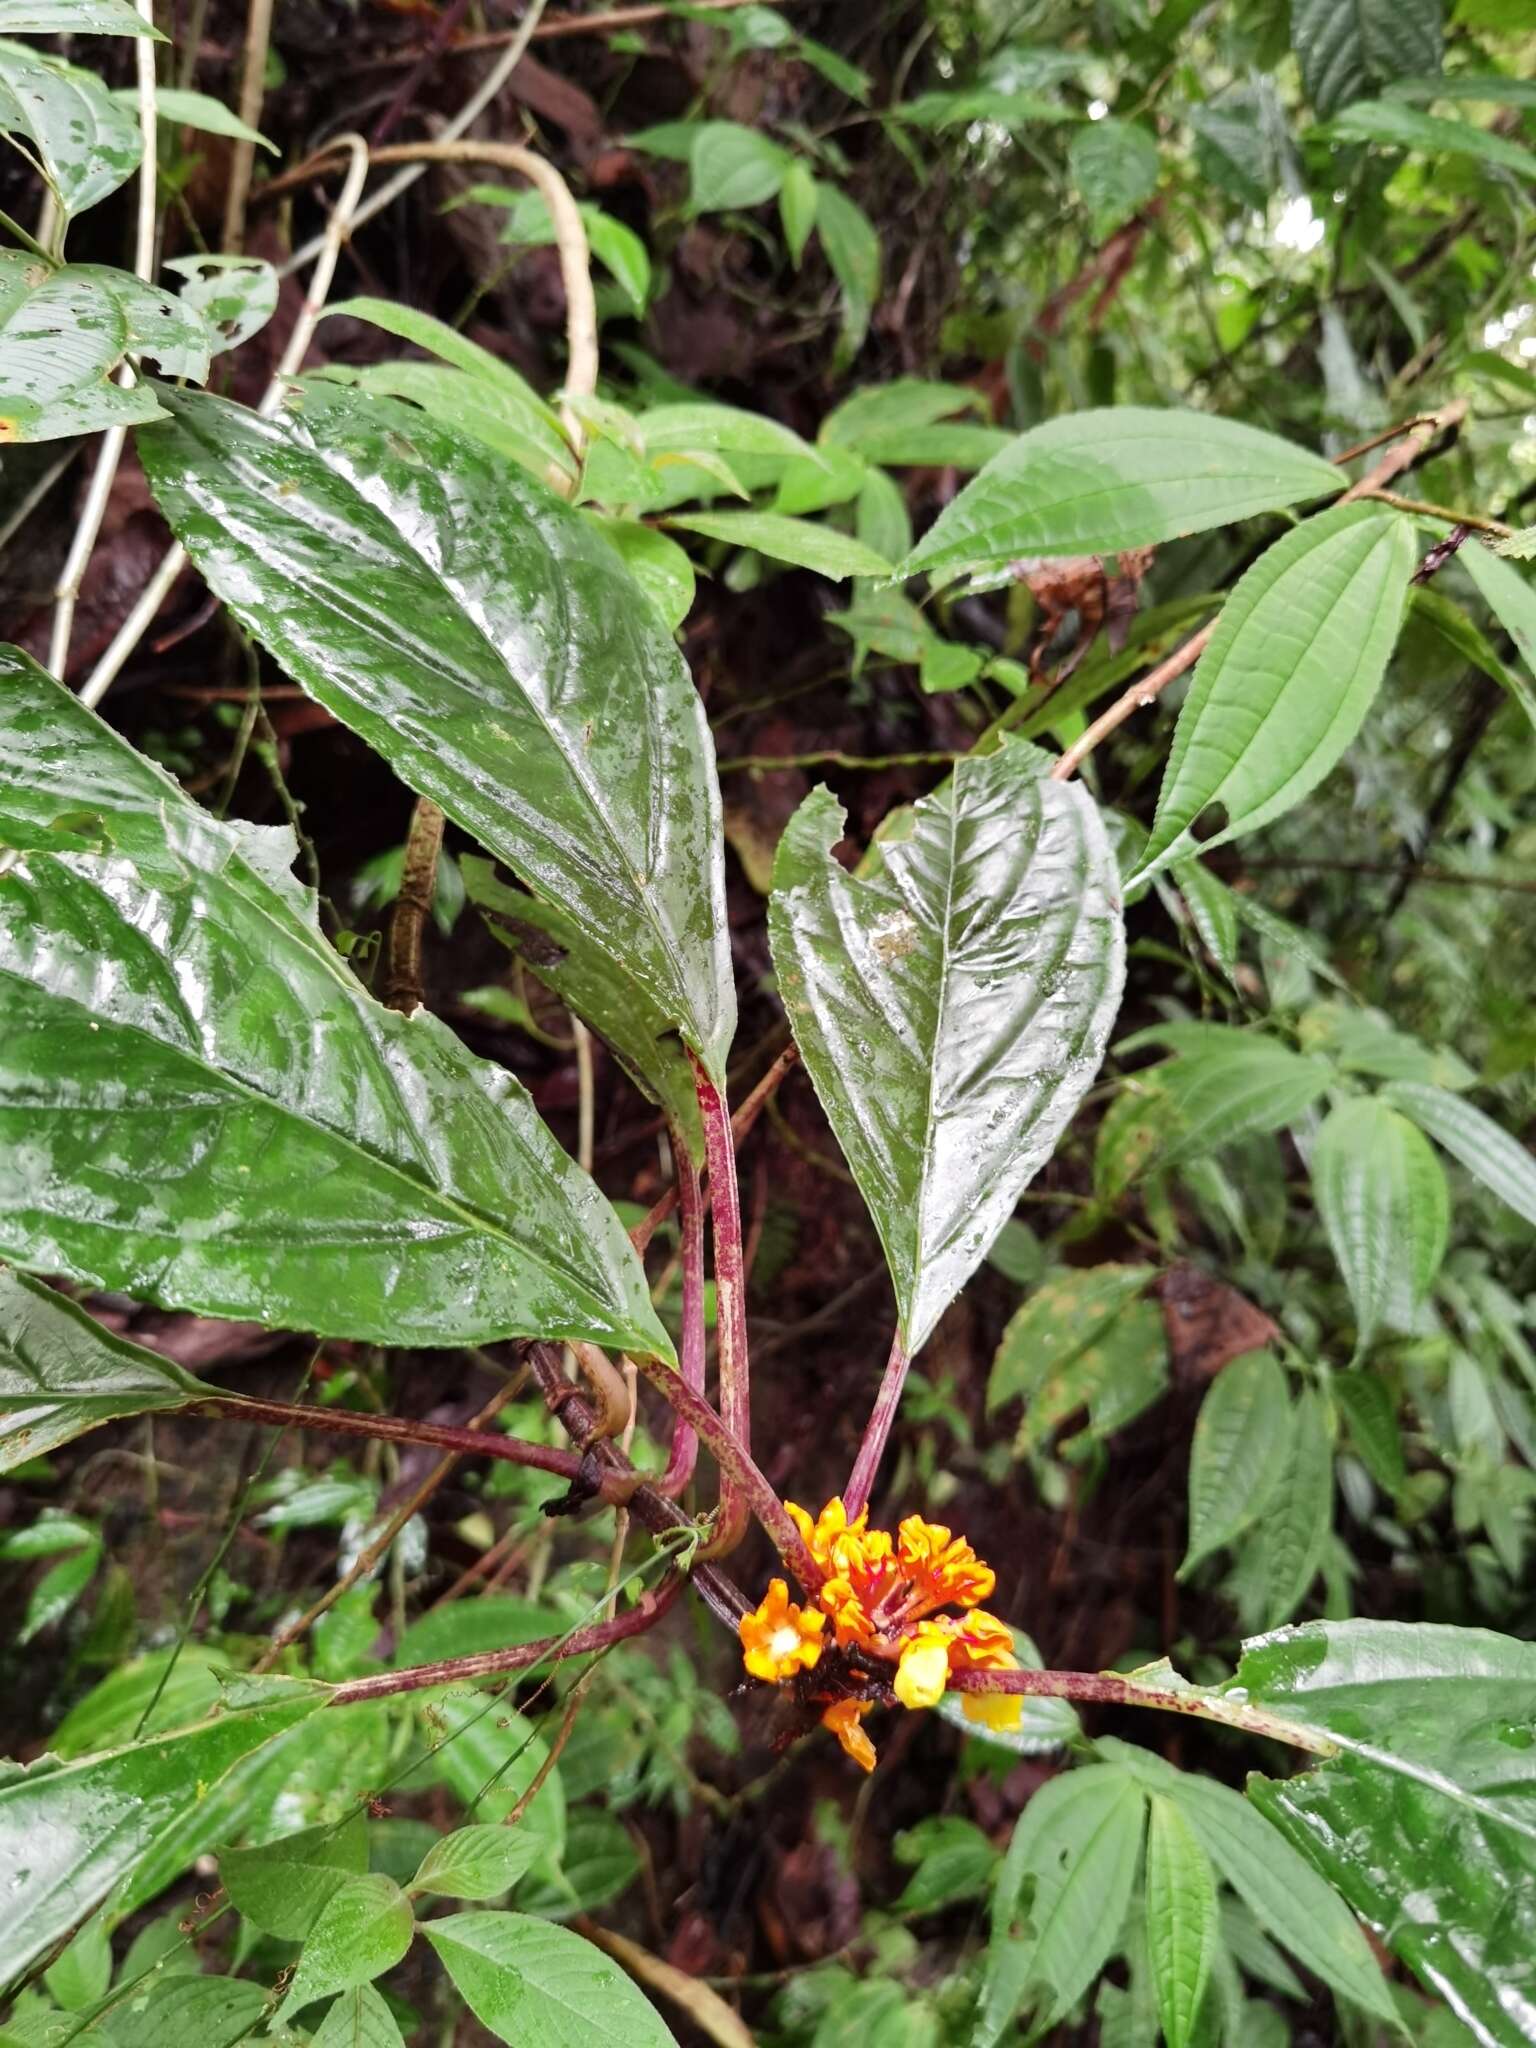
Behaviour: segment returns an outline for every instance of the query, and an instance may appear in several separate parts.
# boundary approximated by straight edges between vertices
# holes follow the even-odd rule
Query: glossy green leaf
[[[1280,1482],[1294,1425],[1285,1374],[1271,1352],[1255,1352],[1223,1366],[1204,1398],[1191,1440],[1189,1480],[1189,1535],[1187,1551],[1178,1575],[1182,1578],[1211,1553],[1226,1546],[1264,1514]]]
[[[1343,505],[1299,526],[1268,550],[1240,581],[1223,610],[1182,707],[1150,837],[1132,886],[1195,849],[1197,821],[1213,814],[1222,828],[1199,839],[1206,851],[1260,827],[1290,809],[1325,777],[1358,731],[1380,684],[1397,637],[1414,563],[1414,530],[1399,514]]]
[[[46,1951],[100,1901],[153,1848],[157,1838],[177,1827],[242,1759],[276,1739],[324,1703],[324,1689],[293,1685],[259,1705],[226,1711],[181,1732],[69,1764],[47,1756],[0,1779],[0,1887],[7,1902],[5,1965],[13,1975]]]
[[[282,2008],[290,2017],[312,2002],[378,1977],[399,1962],[410,1946],[416,1926],[409,1901],[390,1877],[375,1873],[347,1877],[326,1902],[307,1935]]]
[[[472,2013],[499,2040],[517,2048],[674,2048],[673,2037],[645,1996],[602,1951],[565,1929],[522,1914],[485,1910],[430,1921],[422,1929]]]
[[[1099,1753],[1133,1774],[1150,1792],[1161,1793],[1176,1803],[1222,1878],[1252,1910],[1262,1928],[1334,1991],[1390,2024],[1394,2014],[1391,1997],[1366,1937],[1345,1904],[1296,1849],[1236,1791],[1205,1773],[1183,1773],[1150,1752],[1111,1738],[1101,1738],[1095,1746]]]
[[[219,1876],[234,1908],[263,1932],[284,1940],[303,1941],[331,1898],[348,1879],[368,1872],[368,1846],[365,1826],[359,1814],[340,1827],[319,1826],[284,1835],[257,1847],[220,1849]]]
[[[174,127],[188,127],[200,132],[230,139],[246,140],[277,155],[277,146],[244,121],[222,102],[203,92],[160,86],[156,90],[156,109],[159,120]],[[122,88],[112,96],[137,119],[137,93],[135,88]]]
[[[113,2048],[171,2048],[171,2044],[186,2044],[186,2048],[230,2048],[249,2039],[268,2005],[264,1985],[233,1977],[178,1973],[153,1975],[138,1992],[112,2006],[107,2025]]]
[[[1390,101],[1362,99],[1343,108],[1329,124],[1328,135],[1341,140],[1370,142],[1435,155],[1455,155],[1487,162],[1526,179],[1536,178],[1536,154],[1503,136],[1483,128],[1470,121],[1431,115]]]
[[[1310,103],[1324,118],[1349,102],[1368,96],[1374,87],[1399,77],[1437,73],[1440,69],[1442,0],[1291,0],[1291,35]]]
[[[897,572],[904,578],[920,571],[945,582],[967,571],[988,571],[1028,554],[1107,553],[1165,541],[1338,491],[1344,479],[1323,459],[1252,426],[1182,410],[1118,407],[1078,412],[1030,429],[987,465],[943,512]]]
[[[1313,1389],[1304,1387],[1297,1399],[1289,1451],[1276,1490],[1260,1528],[1267,1626],[1272,1627],[1290,1618],[1316,1578],[1333,1519],[1333,1451],[1322,1401]]]
[[[1354,1621],[1310,1624],[1247,1645],[1236,1679],[1255,1703],[1331,1737],[1341,1754],[1286,1782],[1250,1779],[1250,1797],[1486,2048],[1527,2048],[1536,2000],[1536,1773],[1531,1700],[1536,1697],[1536,1646],[1476,1629]]]
[[[345,1991],[328,2009],[321,2025],[311,2039],[310,2048],[406,2048],[398,2027],[383,1997],[368,1983]]]
[[[374,1003],[320,932],[304,893],[288,871],[290,835],[217,822],[21,653],[0,656],[1,835],[24,852],[0,877],[0,954],[7,1026],[0,1071],[0,1248],[18,1264],[183,1308],[388,1343],[459,1343],[499,1334],[570,1334],[671,1355],[636,1259],[614,1212],[552,1139],[512,1076],[470,1056],[447,1029],[423,1011],[407,1019]]]
[[[1400,1082],[1389,1085],[1385,1096],[1492,1192],[1529,1223],[1536,1224],[1536,1159],[1495,1121],[1462,1098],[1427,1084]]]
[[[792,159],[787,152],[762,133],[730,120],[700,122],[693,130],[687,147],[691,178],[690,206],[693,213],[748,209],[775,198]]]
[[[677,1027],[718,1079],[734,1027],[718,792],[704,715],[682,657],[614,554],[581,516],[503,460],[389,402],[309,391],[301,416],[272,422],[211,397],[164,394],[174,422],[141,438],[141,453],[155,493],[204,578],[306,688],[580,927],[625,982]]]
[[[1189,919],[1206,951],[1230,981],[1237,967],[1239,927],[1239,915],[1233,899],[1234,892],[1198,860],[1192,859],[1178,863],[1173,875]]]
[[[21,251],[0,251],[0,441],[39,442],[157,418],[161,412],[152,388],[142,383],[125,391],[108,376],[130,350],[153,355],[171,374],[206,375],[212,337],[196,310],[124,273],[93,265],[70,265],[56,271]]]
[[[529,1869],[541,1846],[538,1836],[502,1825],[482,1824],[459,1828],[441,1838],[425,1856],[409,1885],[409,1891],[472,1900],[499,1898]]]
[[[0,0],[0,34],[100,34],[149,36],[162,41],[166,39],[141,16],[131,0]]]
[[[319,2027],[310,2040],[310,2048],[405,2048],[403,2037],[386,2001],[371,1984],[360,1984],[344,1992],[329,2006]]]
[[[772,512],[728,511],[709,514],[673,515],[667,523],[674,528],[756,551],[771,559],[810,569],[837,582],[856,576],[888,576],[892,565],[864,544],[832,528]]]
[[[0,1266],[0,1473],[51,1451],[101,1424],[121,1417],[182,1407],[208,1393],[200,1381],[170,1362],[112,1334],[64,1296],[25,1275]]]
[[[876,228],[864,211],[837,186],[823,179],[816,182],[816,227],[821,246],[841,290],[840,360],[851,360],[863,344],[881,288],[881,245]]]
[[[778,848],[768,925],[780,989],[807,1068],[876,1223],[892,1273],[904,1341],[914,1353],[983,1257],[1032,1176],[1048,1157],[1099,1067],[1120,995],[1123,955],[1117,872],[1095,806],[1081,789],[1044,778],[1038,752],[1017,744],[960,762],[950,782],[914,808],[906,835],[883,840],[881,871],[859,881],[831,857],[843,828],[843,809],[825,788],[812,793],[793,818]]]
[[[1047,1781],[1030,1799],[1015,1829],[993,1895],[991,1934],[973,2048],[991,2048],[1023,2007],[1030,2009],[1040,2031],[1064,2018],[1117,1948],[1141,1857],[1146,1801],[1140,1785],[1118,1765],[1095,1764]]]
[[[674,1129],[685,1133],[696,1157],[702,1160],[702,1132],[692,1069],[664,1014],[638,989],[615,984],[607,961],[571,918],[554,904],[507,885],[496,876],[491,863],[466,855],[460,865],[469,901],[485,913],[486,927],[542,981],[593,1027],[646,1096],[665,1110]]]
[[[273,265],[261,259],[204,255],[169,259],[163,267],[184,277],[179,299],[197,314],[206,329],[214,354],[237,347],[265,326],[277,307],[279,284]]]
[[[1220,1938],[1215,1879],[1208,1856],[1179,1807],[1165,1795],[1154,1793],[1149,1802],[1146,1885],[1147,1938],[1166,2048],[1187,2048],[1193,2037]]]
[[[135,171],[143,150],[137,115],[119,103],[95,74],[21,44],[0,41],[0,132],[14,139],[37,164],[67,217],[83,212],[111,194]]]
[[[1449,1226],[1449,1195],[1444,1172],[1431,1145],[1414,1124],[1379,1098],[1358,1098],[1334,1108],[1320,1129],[1310,1164],[1314,1197],[1356,1313],[1356,1356],[1365,1351],[1383,1325],[1411,1316],[1430,1291],[1445,1251]]]
[[[1153,195],[1159,178],[1159,155],[1155,137],[1139,124],[1110,117],[1084,124],[1074,135],[1067,151],[1068,166],[1079,196],[1088,212],[1091,232],[1100,241],[1121,224]]]
[[[1475,541],[1461,551],[1460,561],[1501,625],[1512,638],[1528,676],[1536,679],[1536,594],[1526,576],[1501,557]],[[1499,677],[1517,698],[1532,724],[1536,728],[1536,692],[1524,678],[1510,678],[1505,670]]]

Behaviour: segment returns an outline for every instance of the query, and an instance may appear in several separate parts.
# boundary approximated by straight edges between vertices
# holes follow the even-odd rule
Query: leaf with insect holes
[[[140,437],[140,455],[163,510],[210,586],[311,694],[373,745],[401,775],[570,917],[607,961],[618,985],[631,984],[721,1079],[736,1017],[725,910],[719,795],[708,726],[681,654],[615,553],[580,514],[488,449],[392,402],[309,386],[300,414],[272,421],[208,395],[161,392],[171,420]]]
[[[1303,523],[1268,549],[1240,580],[1222,611],[1179,715],[1150,838],[1130,887],[1196,850],[1219,846],[1280,816],[1307,795],[1340,759],[1371,706],[1397,639],[1414,564],[1414,528],[1398,513],[1344,504]],[[1197,842],[1196,823],[1215,807],[1223,815],[1221,829]]]
[[[914,1353],[984,1256],[1032,1176],[1049,1156],[1099,1067],[1120,996],[1124,963],[1118,875],[1095,805],[1080,787],[1048,780],[1040,752],[1017,743],[961,761],[950,781],[913,809],[904,836],[882,839],[880,872],[855,880],[831,856],[843,826],[842,808],[825,788],[812,792],[792,819],[778,848],[768,922],[775,970],[802,1056],[879,1231],[895,1285],[901,1340]]]
[[[374,1002],[319,930],[311,900],[289,871],[292,834],[217,821],[19,651],[0,652],[0,841],[17,852],[0,875],[0,984],[8,1026],[0,1050],[0,1253],[35,1271],[64,1274],[173,1307],[378,1342],[454,1345],[495,1335],[567,1334],[671,1357],[638,1261],[612,1208],[557,1144],[512,1076],[474,1057],[427,1012],[406,1018]]]
[[[143,144],[136,113],[119,103],[95,74],[24,45],[0,40],[0,130],[38,165],[67,218],[83,212],[115,192],[138,167]]]

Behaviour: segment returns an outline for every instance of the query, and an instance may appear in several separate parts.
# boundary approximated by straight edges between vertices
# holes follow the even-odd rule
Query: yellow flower
[[[868,1773],[875,1768],[876,1750],[859,1723],[871,1710],[871,1703],[851,1698],[842,1700],[827,1708],[822,1718],[823,1725],[835,1734],[845,1752]]]
[[[776,1578],[771,1581],[766,1597],[755,1611],[742,1617],[738,1626],[746,1670],[753,1676],[770,1683],[781,1683],[803,1670],[811,1670],[820,1658],[826,1615],[803,1608],[789,1600],[786,1581]]]
[[[976,1610],[960,1626],[950,1652],[952,1669],[1011,1670],[1020,1668],[1012,1646],[1011,1633],[1005,1624],[990,1614]],[[968,1694],[961,1695],[963,1711],[968,1720],[1001,1730],[1015,1730],[1022,1722],[1023,1696],[1015,1694]]]
[[[941,1621],[921,1622],[913,1631],[901,1650],[894,1686],[897,1697],[909,1709],[932,1708],[943,1697],[948,1681],[952,1623]]]
[[[1019,1694],[977,1694],[965,1693],[960,1696],[966,1720],[997,1730],[1010,1731],[1018,1729],[1022,1722],[1024,1699]]]

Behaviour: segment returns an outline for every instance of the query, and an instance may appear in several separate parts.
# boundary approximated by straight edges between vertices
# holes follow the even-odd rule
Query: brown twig
[[[383,966],[382,995],[386,1006],[410,1016],[425,1000],[422,964],[422,931],[433,904],[439,856],[445,829],[445,814],[432,799],[420,795],[414,805],[408,829],[400,885],[388,924]]]
[[[258,128],[261,119],[274,0],[249,0],[237,115],[249,128]],[[253,175],[256,145],[253,140],[237,136],[231,152],[221,246],[227,253],[238,253],[243,245],[247,202]]]

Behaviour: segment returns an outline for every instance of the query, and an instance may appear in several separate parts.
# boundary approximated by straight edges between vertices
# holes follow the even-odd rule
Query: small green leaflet
[[[1333,1457],[1324,1404],[1313,1388],[1303,1388],[1297,1400],[1289,1454],[1267,1514],[1256,1530],[1262,1565],[1266,1628],[1288,1621],[1316,1578],[1333,1520]]]
[[[410,1904],[394,1880],[378,1872],[346,1877],[323,1907],[307,1935],[280,2014],[293,2015],[312,2002],[377,1978],[401,1960],[410,1946],[416,1926]]]
[[[1092,233],[1100,241],[1148,200],[1156,188],[1159,171],[1159,154],[1153,135],[1139,124],[1110,117],[1083,125],[1076,131],[1068,150],[1068,165],[1079,196],[1088,212]]]
[[[497,2039],[518,2048],[675,2048],[673,2037],[642,1992],[601,1951],[568,1930],[523,1914],[481,1910],[426,1922],[420,1930],[438,1954],[471,2012]]]
[[[880,872],[855,880],[831,856],[844,824],[841,807],[825,788],[807,797],[780,842],[769,909],[770,939],[780,987],[807,1068],[876,1223],[894,1279],[902,1341],[915,1354],[949,1301],[975,1270],[1035,1171],[1045,1162],[1097,1071],[1120,996],[1123,954],[1118,875],[1095,806],[1081,789],[1046,779],[1038,751],[1016,743],[960,763],[950,781],[914,808],[904,836],[882,839]]]
[[[771,512],[727,511],[709,514],[674,515],[667,522],[672,528],[757,551],[773,560],[804,567],[837,582],[855,577],[888,577],[892,564],[868,546],[829,527]]]
[[[1356,1358],[1364,1353],[1383,1324],[1408,1324],[1432,1286],[1446,1247],[1449,1225],[1449,1195],[1444,1172],[1429,1142],[1405,1116],[1377,1098],[1360,1098],[1333,1109],[1320,1130],[1311,1160],[1312,1184],[1318,1207],[1356,1312]]]
[[[1207,851],[1275,819],[1309,793],[1338,761],[1368,712],[1397,638],[1414,563],[1413,528],[1397,513],[1353,505],[1337,507],[1297,527],[1267,551],[1240,581],[1221,613],[1180,713],[1150,838],[1130,887],[1197,849]],[[1220,818],[1220,829],[1198,841],[1195,826],[1208,813]]]
[[[1334,465],[1279,438],[1243,424],[1177,409],[1119,407],[1081,411],[1031,429],[990,462],[942,513],[897,572],[902,579],[921,571],[944,583],[966,572],[991,572],[1027,554],[1112,553],[1202,531],[1259,513],[1336,493],[1344,482]]]
[[[1536,729],[1536,690],[1528,678],[1536,677],[1536,594],[1526,576],[1503,557],[1509,551],[1493,552],[1475,541],[1461,550],[1460,561],[1501,625],[1514,641],[1527,676],[1512,676],[1501,666],[1499,679],[1515,694],[1532,726]]]

